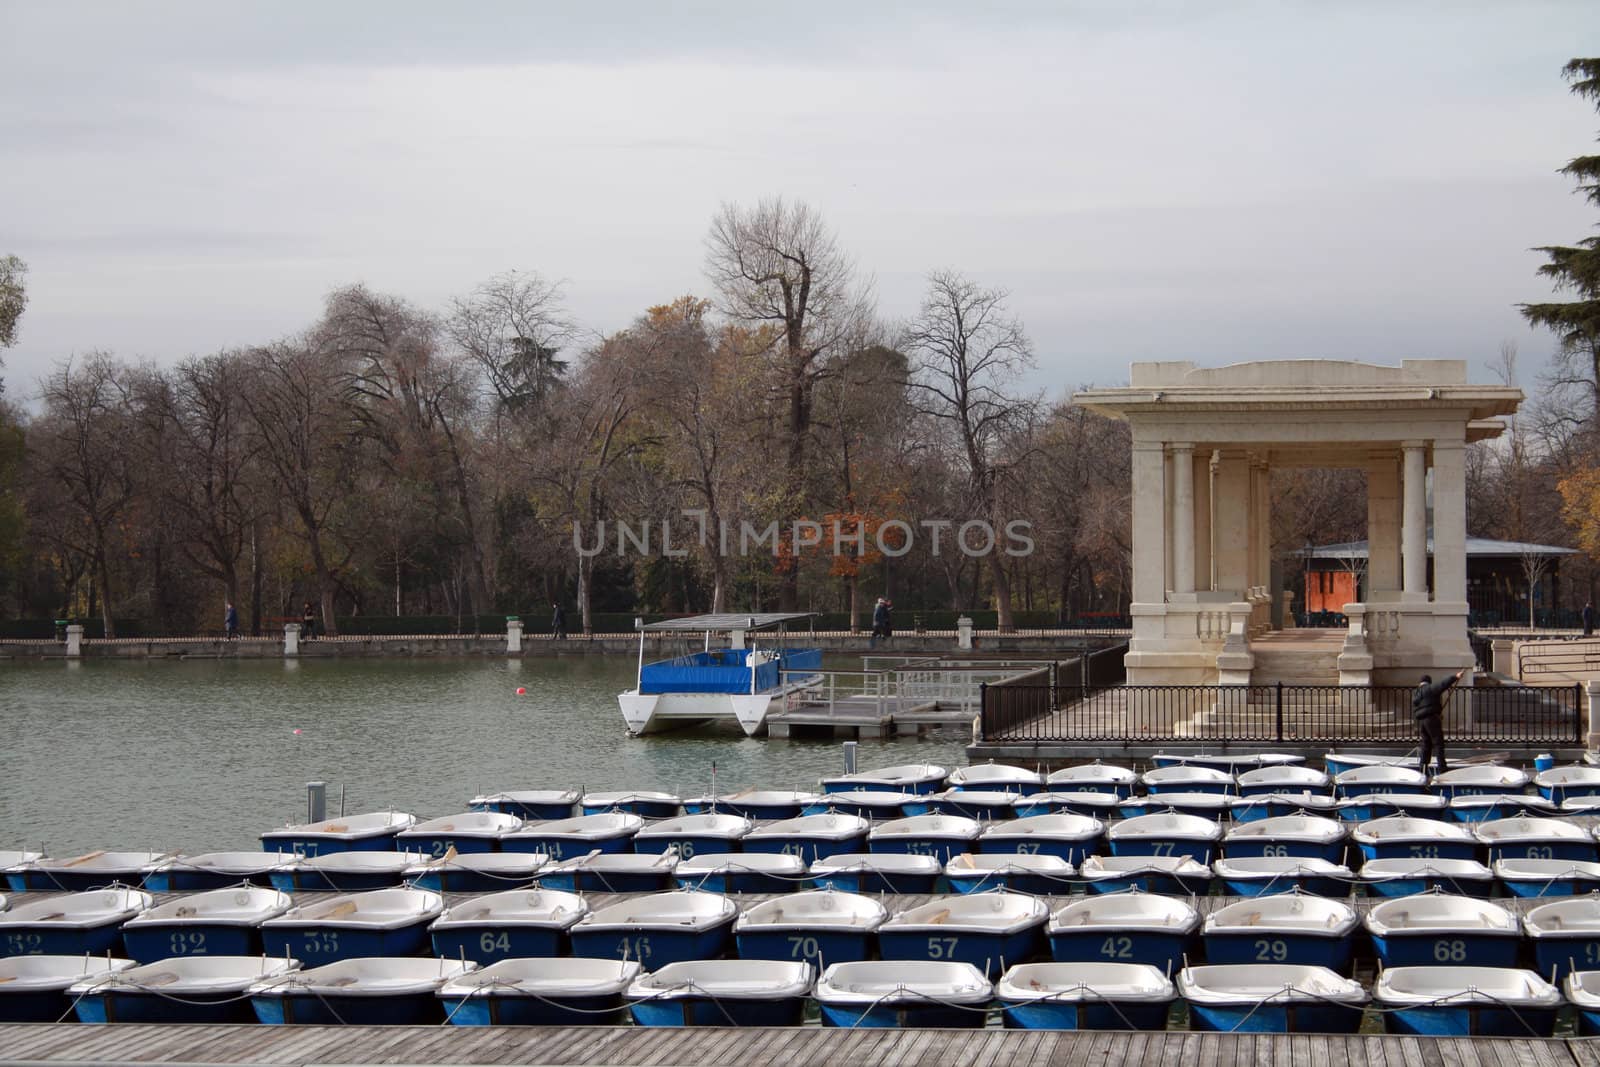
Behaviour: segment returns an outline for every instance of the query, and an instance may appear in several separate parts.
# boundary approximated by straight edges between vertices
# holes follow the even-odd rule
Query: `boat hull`
[[[524,878],[493,874],[486,872],[456,868],[452,869],[436,869],[430,869],[413,879],[412,884],[417,888],[434,892],[495,892],[529,885],[543,876],[537,871],[530,873]],[[553,888],[553,883],[544,882]]]
[[[126,957],[142,963],[150,963],[173,957],[201,955],[220,955],[250,957],[261,955],[262,946],[259,926],[216,923],[184,923],[170,925],[142,924],[123,928],[122,937]]]
[[[829,927],[814,927],[738,933],[735,938],[737,954],[741,959],[762,959],[809,962],[820,971],[833,963],[858,962],[871,958],[872,934],[864,929],[840,929]]]
[[[113,921],[96,926],[65,928],[55,923],[8,929],[0,937],[0,955],[10,956],[25,955],[120,955],[122,945],[121,928],[124,918],[119,917]]]
[[[988,891],[1002,888],[1017,892],[1039,895],[1065,894],[1070,891],[1071,882],[1070,873],[1061,877],[1052,877],[1046,874],[1015,870],[996,870],[953,873],[947,870],[945,879],[954,893],[961,894]]]
[[[623,930],[587,930],[575,927],[570,934],[573,956],[639,961],[648,970],[657,970],[669,963],[723,958],[731,942],[731,916],[728,921],[705,931],[682,931],[665,928],[640,927]]]
[[[979,853],[986,854],[1045,855],[1059,857],[1070,864],[1077,865],[1089,856],[1097,854],[1103,843],[1103,834],[1078,837],[1059,837],[1044,835],[1012,836],[980,836],[977,842]]]
[[[1297,889],[1308,894],[1327,897],[1339,897],[1348,895],[1351,884],[1331,876],[1284,874],[1273,878],[1250,878],[1226,877],[1222,879],[1226,893],[1244,897],[1279,894]]]
[[[220,1023],[249,1023],[256,1018],[248,1001],[241,998],[240,993],[162,995],[158,993],[119,989],[111,992],[93,992],[78,998],[74,1009],[80,1022],[95,1024],[114,1023],[174,1023],[197,1024]]]
[[[571,817],[574,811],[575,805],[571,803],[564,804],[555,802],[546,803],[517,801],[507,798],[486,801],[473,806],[472,810],[494,812],[512,815],[525,820],[557,820]]]
[[[1259,1003],[1252,1002],[1235,1005],[1211,1005],[1190,1003],[1190,1029],[1205,1032],[1244,1033],[1322,1033],[1353,1034],[1359,1030],[1363,1014],[1362,1006],[1331,1003]]]
[[[1557,982],[1564,980],[1571,972],[1600,969],[1600,930],[1590,936],[1553,938],[1549,937],[1530,938],[1537,966],[1535,971],[1548,980],[1553,971]]]
[[[653,836],[635,839],[635,851],[641,853],[657,853],[672,851],[685,860],[704,853],[735,853],[741,851],[739,838],[718,836],[685,834]]]
[[[1525,898],[1555,897],[1579,895],[1600,891],[1600,876],[1573,875],[1550,878],[1508,878],[1502,875],[1499,880],[1511,896]]]
[[[1195,939],[1192,934],[1166,931],[1122,930],[1112,927],[1099,927],[1085,930],[1062,930],[1049,933],[1050,957],[1059,962],[1098,962],[1143,963],[1153,965],[1165,973],[1174,973],[1184,965],[1184,955],[1193,950]]]
[[[1170,857],[1187,855],[1202,863],[1207,863],[1220,852],[1220,844],[1216,840],[1173,837],[1130,837],[1108,838],[1112,856],[1151,856]]]
[[[1158,1031],[1167,1029],[1170,1002],[1135,1001],[1040,1001],[1001,1005],[1004,1028],[1030,1030],[1123,1030]]]
[[[554,862],[586,855],[592,851],[608,854],[627,853],[633,851],[632,844],[633,831],[623,830],[609,835],[587,836],[553,835],[547,836],[518,835],[516,841],[506,840],[504,851],[528,854],[544,853]]]
[[[949,1029],[954,1028],[981,1028],[986,1022],[986,1013],[976,1008],[965,1008],[928,1002],[910,1003],[881,1003],[870,1008],[846,1007],[823,1003],[819,1005],[821,1021],[824,1027],[851,1028]]]
[[[832,888],[843,891],[862,893],[884,893],[909,895],[932,893],[940,875],[936,872],[925,874],[910,872],[887,872],[875,870],[860,870],[846,869],[815,877],[814,882],[818,889]]]
[[[622,994],[570,995],[548,993],[538,996],[503,992],[467,998],[443,998],[443,1007],[449,1022],[456,1026],[482,1026],[503,1025],[526,1026],[590,1026],[613,1025],[619,1021],[625,1007]]]
[[[1520,941],[1517,936],[1487,936],[1465,932],[1453,932],[1448,934],[1372,935],[1371,940],[1378,957],[1386,967],[1411,966],[1452,966],[1515,967]]]
[[[441,959],[454,960],[463,958],[476,961],[485,966],[504,959],[535,957],[555,957],[567,955],[567,937],[564,930],[553,926],[501,925],[486,924],[481,926],[452,927],[433,930],[430,935],[433,954]]]
[[[1345,841],[1323,842],[1299,839],[1282,839],[1251,837],[1243,837],[1225,841],[1222,847],[1227,858],[1275,857],[1320,859],[1335,864],[1341,862],[1345,851]]]
[[[636,1025],[648,1027],[723,1026],[756,1027],[786,1027],[799,1025],[803,1019],[806,1002],[805,996],[786,996],[769,1000],[742,998],[719,998],[692,996],[681,996],[636,1002],[630,1005],[630,1012]]]
[[[457,854],[485,854],[499,851],[498,838],[491,836],[438,833],[425,833],[401,836],[397,835],[395,847],[404,851],[419,852],[429,859],[439,859],[453,849]]]
[[[747,736],[755,736],[765,731],[765,719],[774,705],[774,698],[781,698],[786,690],[751,694],[685,693],[642,694],[636,691],[620,693],[618,699],[629,735],[642,736],[711,721],[731,721],[737,723]],[[787,688],[803,688],[802,683]]]
[[[444,1008],[433,991],[387,996],[352,997],[327,995],[306,991],[286,995],[254,996],[249,1002],[259,1022],[270,1025],[432,1025],[444,1021]]]
[[[948,864],[955,856],[972,849],[973,839],[966,837],[944,837],[929,835],[916,837],[868,838],[868,849],[870,853],[928,856],[935,858],[941,865]]]
[[[664,891],[672,888],[674,882],[671,868],[642,871],[601,871],[587,870],[559,871],[539,875],[539,884],[545,888],[576,892],[639,893]]]
[[[878,935],[880,957],[885,960],[958,962],[971,964],[992,980],[1000,975],[1008,966],[1027,961],[1040,949],[1041,925],[1011,934],[998,934],[976,931],[960,931],[948,933],[931,933],[926,929],[901,932],[889,927],[880,928]]]
[[[1442,840],[1422,842],[1409,841],[1397,842],[1357,842],[1364,860],[1382,859],[1473,860],[1479,859],[1479,845],[1474,841]]]
[[[1557,841],[1529,842],[1503,845],[1494,844],[1488,845],[1489,861],[1491,865],[1495,860],[1506,859],[1563,860],[1592,862],[1596,859],[1597,851],[1594,841],[1561,840]]]
[[[74,997],[67,995],[64,985],[61,989],[32,991],[20,993],[0,991],[0,1022],[30,1022],[53,1023],[71,1018],[74,1013]]]
[[[228,872],[200,869],[165,869],[151,872],[145,879],[142,889],[152,892],[194,892],[236,887],[243,883],[264,887],[272,887],[271,870],[252,871],[248,873]]]
[[[1208,964],[1292,964],[1324,967],[1346,976],[1350,974],[1353,958],[1353,938],[1349,936],[1337,937],[1321,937],[1289,932],[1257,932],[1247,933],[1229,931],[1208,933],[1203,937]]]
[[[401,827],[396,827],[388,832],[350,839],[313,834],[282,833],[269,831],[260,835],[264,851],[283,853],[304,858],[343,852],[364,851],[395,851],[395,838]]]
[[[808,865],[830,856],[860,852],[866,839],[866,831],[843,838],[832,838],[797,836],[786,838],[745,838],[744,852],[795,855]]]
[[[10,892],[79,892],[119,885],[134,888],[141,888],[149,872],[137,869],[83,872],[56,870],[45,871],[23,868],[5,873]]]
[[[1089,893],[1102,894],[1137,890],[1156,895],[1173,896],[1205,895],[1209,890],[1212,879],[1203,875],[1187,877],[1179,874],[1156,871],[1149,871],[1119,876],[1093,879],[1087,882]]]
[[[407,957],[421,954],[429,943],[427,925],[434,917],[430,916],[411,924],[393,929],[382,930],[316,925],[263,926],[261,932],[264,949],[268,955],[293,957],[300,960],[306,969],[346,959],[369,957]]]
[[[581,815],[592,815],[615,811],[629,813],[650,819],[661,819],[672,818],[678,815],[680,804],[670,801],[645,798],[635,798],[612,804],[580,804]]]
[[[723,894],[732,893],[785,893],[790,891],[799,883],[795,876],[773,874],[760,871],[734,869],[715,871],[702,876],[674,875],[672,879],[681,889],[696,889]]]
[[[1384,1013],[1384,1023],[1388,1033],[1395,1034],[1440,1037],[1490,1036],[1527,1038],[1554,1036],[1558,1009],[1474,1004],[1470,1005],[1436,1005],[1394,1009]]]
[[[403,867],[389,871],[337,871],[286,869],[272,872],[270,876],[272,887],[283,892],[358,892],[400,887],[404,882]]]

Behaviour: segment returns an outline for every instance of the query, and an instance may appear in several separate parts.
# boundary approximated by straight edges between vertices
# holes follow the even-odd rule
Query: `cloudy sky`
[[[28,261],[30,301],[18,346],[4,354],[8,395],[22,399],[57,361],[95,348],[160,361],[271,339],[311,322],[330,288],[359,280],[432,308],[511,267],[565,279],[574,316],[596,334],[619,329],[649,304],[709,288],[702,274],[704,232],[717,205],[781,194],[818,207],[874,285],[886,318],[912,313],[928,269],[947,266],[1008,290],[1038,349],[1037,385],[1055,394],[1085,382],[1120,383],[1130,360],[1188,358],[1207,364],[1272,357],[1467,358],[1478,381],[1503,340],[1517,341],[1528,386],[1551,341],[1523,327],[1513,305],[1546,295],[1529,246],[1584,237],[1598,220],[1555,168],[1593,147],[1600,119],[1558,76],[1571,56],[1600,54],[1600,3],[1563,3],[800,3],[91,3],[0,0],[0,248]]]

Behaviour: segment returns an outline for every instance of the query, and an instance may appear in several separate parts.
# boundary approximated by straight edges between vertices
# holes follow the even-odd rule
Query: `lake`
[[[732,726],[629,739],[614,697],[633,683],[635,664],[630,657],[573,656],[500,659],[229,660],[17,662],[0,667],[0,712],[8,734],[0,759],[0,849],[29,848],[60,856],[98,849],[209,851],[259,848],[258,832],[305,816],[305,782],[328,781],[330,814],[337,813],[342,783],[346,813],[392,808],[427,817],[457,813],[479,792],[529,788],[654,789],[689,795],[710,791],[713,762],[719,793],[750,786],[813,788],[819,775],[842,770],[841,742],[748,739]],[[964,766],[965,729],[860,744],[860,767],[918,761]]]

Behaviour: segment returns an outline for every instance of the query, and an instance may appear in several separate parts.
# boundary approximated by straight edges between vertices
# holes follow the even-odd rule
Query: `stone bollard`
[[[293,658],[298,656],[298,650],[301,627],[301,623],[289,623],[284,625],[284,657]]]
[[[508,616],[506,624],[506,648],[507,654],[518,654],[522,653],[523,624],[518,617]]]
[[[1587,711],[1586,730],[1584,736],[1586,749],[1593,751],[1600,748],[1600,722],[1597,722],[1596,709],[1597,703],[1600,699],[1600,680],[1592,679],[1585,683]]]
[[[973,646],[973,619],[964,615],[957,618],[957,647],[961,650],[971,650]]]
[[[1513,640],[1505,639],[1494,639],[1491,643],[1491,658],[1490,669],[1495,673],[1513,677],[1517,677],[1516,644]]]
[[[84,628],[81,624],[71,624],[66,627],[66,648],[65,655],[69,658],[80,658],[82,654],[82,644]]]

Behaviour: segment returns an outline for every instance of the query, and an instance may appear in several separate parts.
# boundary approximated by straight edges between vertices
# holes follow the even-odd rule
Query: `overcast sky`
[[[330,288],[358,281],[436,309],[489,275],[514,267],[564,279],[576,319],[598,334],[622,328],[647,305],[710,289],[702,273],[705,229],[719,204],[783,194],[819,208],[875,287],[881,312],[892,320],[914,312],[927,270],[947,266],[1008,290],[1038,349],[1036,384],[1054,394],[1083,383],[1118,384],[1139,359],[1467,358],[1477,381],[1504,339],[1519,343],[1527,388],[1552,343],[1522,325],[1514,304],[1546,296],[1530,246],[1583,238],[1598,220],[1556,168],[1594,146],[1600,115],[1568,91],[1558,71],[1571,56],[1600,54],[1600,3],[1565,3],[748,3],[88,3],[0,0],[0,245],[28,261],[30,301],[17,346],[3,354],[9,395],[22,400],[57,361],[95,348],[160,361],[269,340],[312,322]]]

